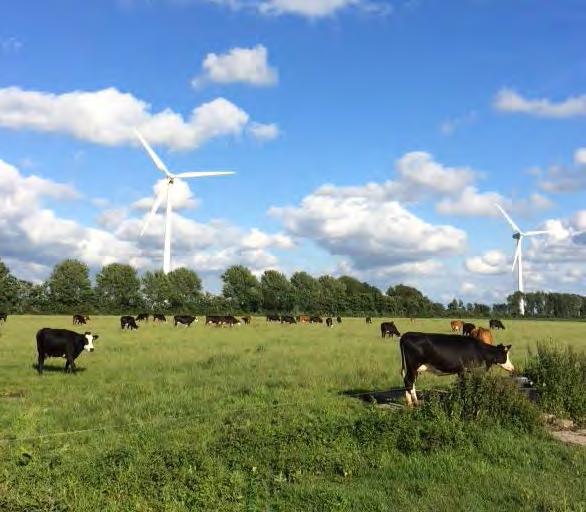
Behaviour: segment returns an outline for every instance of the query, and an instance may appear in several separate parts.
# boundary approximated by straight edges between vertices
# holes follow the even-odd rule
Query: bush
[[[558,416],[568,416],[577,423],[584,423],[586,419],[586,353],[576,353],[569,345],[562,350],[542,344],[538,344],[536,352],[530,354],[525,373],[532,380],[539,391],[539,403],[542,408],[549,412]]]

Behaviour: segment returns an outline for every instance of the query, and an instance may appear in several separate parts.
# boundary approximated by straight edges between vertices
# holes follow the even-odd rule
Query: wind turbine
[[[150,212],[142,228],[140,235],[142,237],[152,219],[161,203],[165,194],[166,196],[166,219],[164,245],[163,272],[167,275],[171,270],[171,232],[172,222],[171,218],[172,210],[172,186],[177,179],[229,175],[236,174],[231,171],[202,171],[184,172],[176,174],[170,172],[163,162],[139,132],[136,128],[134,132],[155,165],[159,170],[165,174],[167,182],[166,185],[155,198]]]
[[[527,236],[533,236],[550,233],[547,231],[529,231],[523,232],[500,205],[495,203],[495,205],[503,215],[514,231],[512,238],[516,240],[516,247],[512,269],[513,273],[516,265],[518,269],[518,291],[522,293],[524,292],[523,279],[522,248],[522,239]],[[520,313],[523,317],[525,313],[525,303],[522,295],[519,300],[519,307]]]

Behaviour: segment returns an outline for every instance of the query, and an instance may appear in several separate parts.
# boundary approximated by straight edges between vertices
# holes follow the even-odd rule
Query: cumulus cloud
[[[264,124],[253,122],[248,126],[248,132],[256,139],[261,142],[273,140],[279,136],[280,131],[277,125],[273,123],[269,124]]]
[[[169,108],[153,114],[150,104],[128,93],[124,93],[112,87],[95,91],[77,91],[60,94],[26,90],[16,87],[0,88],[0,126],[13,129],[27,129],[45,132],[62,133],[90,142],[106,145],[137,144],[133,129],[138,128],[151,144],[182,150],[197,148],[210,139],[223,136],[235,136],[241,134],[250,123],[250,116],[243,110],[224,98],[217,98],[194,108],[187,118]]]
[[[156,214],[144,237],[138,237],[145,218],[132,217],[125,208],[109,208],[98,215],[98,228],[85,226],[74,220],[58,216],[48,205],[51,200],[76,201],[81,197],[73,187],[35,176],[24,176],[14,167],[0,160],[0,239],[1,255],[20,276],[38,279],[45,278],[53,265],[64,258],[78,258],[94,269],[113,262],[129,263],[139,269],[159,268],[161,264],[164,227],[164,215]],[[282,233],[269,234],[257,229],[247,231],[226,221],[216,220],[201,224],[174,212],[173,217],[173,266],[187,265],[199,272],[206,273],[222,270],[229,265],[238,263],[245,264],[257,272],[276,265],[279,259],[270,251],[274,248],[286,250],[293,246],[291,239]],[[193,199],[189,190],[183,197],[183,204],[188,205]]]
[[[586,147],[582,148],[579,148],[575,151],[574,156],[574,162],[578,165],[586,165]]]
[[[192,80],[192,86],[201,87],[209,83],[245,83],[255,86],[266,86],[275,85],[278,81],[278,72],[268,64],[268,52],[265,46],[258,45],[252,48],[234,48],[223,54],[209,53],[205,58],[202,64],[202,73]]]
[[[562,101],[556,102],[546,98],[532,99],[527,99],[513,89],[503,88],[497,94],[493,103],[494,108],[503,112],[520,113],[541,117],[556,118],[566,118],[586,115],[586,95],[577,96],[568,98]]]
[[[586,148],[578,148],[574,154],[574,165],[570,166],[558,165],[552,166],[544,172],[540,173],[541,178],[537,184],[542,190],[553,193],[577,192],[586,189]]]
[[[186,180],[176,179],[172,186],[171,195],[171,203],[174,210],[193,209],[199,205],[199,201],[195,197]],[[154,202],[154,198],[162,195],[162,201],[159,207],[161,211],[166,208],[167,200],[167,179],[162,179],[157,181],[153,188],[153,196],[140,199],[132,204],[133,208],[140,210],[150,210]]]
[[[387,267],[427,260],[434,256],[458,254],[464,250],[467,235],[455,227],[444,225],[431,225],[408,211],[397,201],[381,198],[369,193],[368,189],[349,188],[329,186],[321,188],[304,198],[299,206],[273,207],[269,213],[280,219],[291,236],[312,240],[331,254],[348,258],[355,268],[369,269]]]
[[[469,272],[481,274],[503,274],[511,270],[508,264],[508,259],[503,252],[496,250],[492,250],[484,253],[483,255],[465,259],[465,267]]]
[[[328,17],[347,9],[352,8],[366,13],[378,15],[386,15],[392,12],[392,8],[390,3],[380,0],[373,1],[367,0],[207,0],[218,5],[223,5],[235,10],[248,9],[252,9],[264,15],[295,15],[313,19]]]

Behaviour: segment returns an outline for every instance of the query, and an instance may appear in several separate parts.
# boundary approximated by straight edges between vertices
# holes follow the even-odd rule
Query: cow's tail
[[[399,341],[399,345],[401,354],[401,375],[404,379],[405,375],[405,357],[404,348],[403,337],[401,337]]]

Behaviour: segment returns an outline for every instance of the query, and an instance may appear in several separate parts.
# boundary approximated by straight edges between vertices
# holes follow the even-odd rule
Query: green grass
[[[0,332],[0,438],[17,438],[0,444],[0,510],[142,511],[233,510],[323,511],[328,510],[451,510],[586,510],[586,450],[554,442],[546,434],[529,434],[497,426],[469,425],[451,437],[441,432],[431,449],[408,443],[416,415],[378,409],[339,394],[343,391],[383,389],[401,385],[398,341],[382,341],[376,319],[369,327],[362,320],[345,319],[341,327],[268,325],[256,318],[252,325],[229,329],[145,325],[136,332],[120,332],[118,317],[93,317],[89,329],[100,335],[95,352],[78,357],[78,375],[64,375],[62,359],[48,359],[46,373],[40,378],[32,366],[36,360],[35,333],[41,326],[71,327],[69,317],[10,317]],[[538,341],[555,346],[571,345],[578,350],[586,349],[586,323],[509,321],[505,332],[496,332],[496,341],[513,345],[511,357],[516,366],[523,366],[528,349]],[[398,319],[398,330],[449,331],[449,320],[418,320],[414,323]],[[418,389],[448,384],[449,378],[420,376]],[[88,430],[74,434],[40,437],[46,434]],[[451,432],[450,424],[439,427]]]

